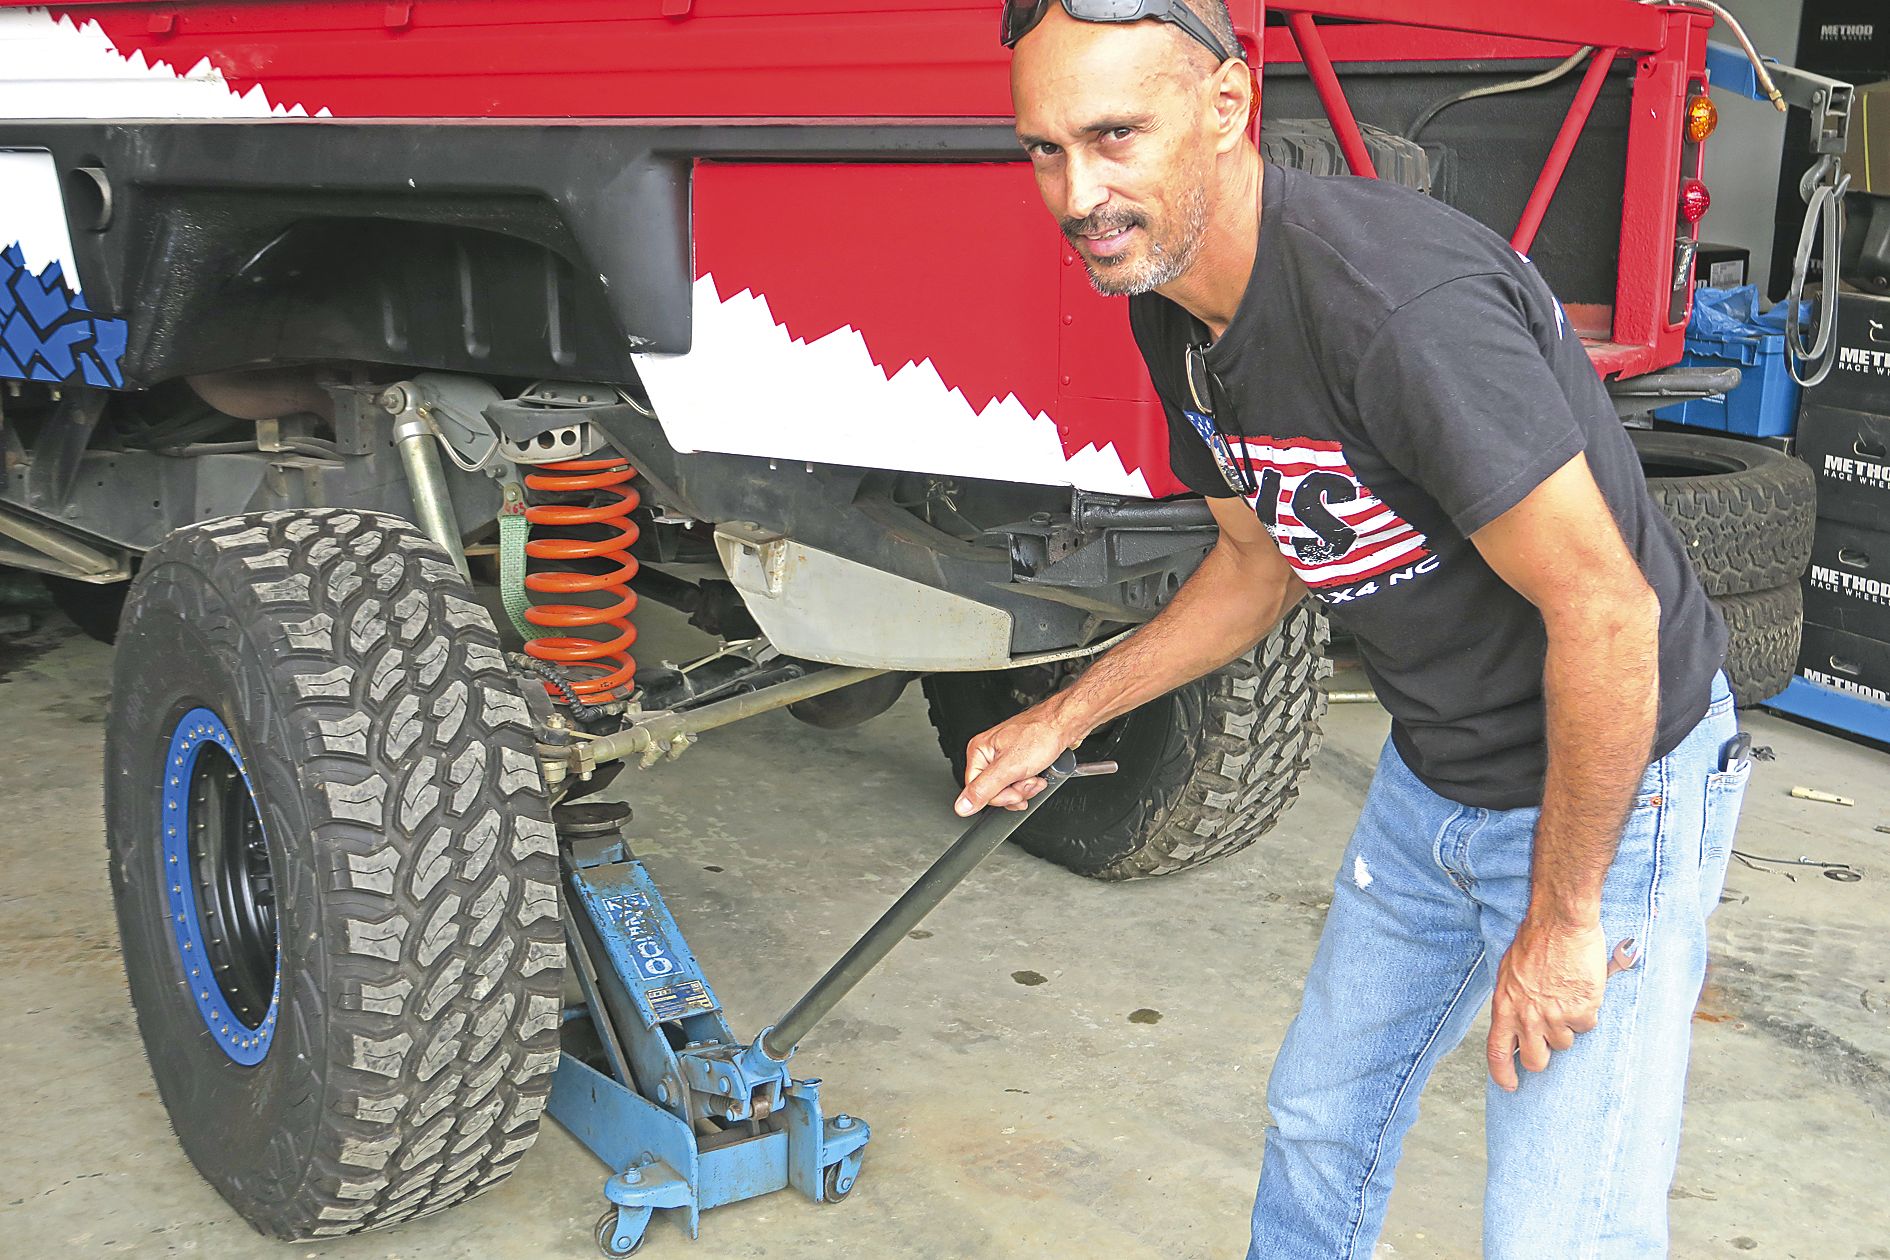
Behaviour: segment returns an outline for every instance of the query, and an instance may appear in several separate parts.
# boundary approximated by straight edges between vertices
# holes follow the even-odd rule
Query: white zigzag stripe
[[[795,339],[774,318],[765,297],[746,289],[722,301],[709,274],[693,285],[693,348],[685,355],[637,354],[637,367],[671,444],[684,451],[710,451],[1055,485],[1148,498],[1148,484],[1141,471],[1127,469],[1112,444],[1088,447],[1066,458],[1053,420],[1008,395],[976,411],[960,391],[945,384],[929,360],[906,364],[890,375],[873,360],[862,334],[846,326],[811,342]]]
[[[182,72],[163,61],[147,63],[142,53],[121,54],[95,20],[78,24],[40,8],[0,10],[0,118],[149,118],[308,117],[302,105],[271,104],[260,84],[239,95],[206,57]],[[324,108],[316,116],[329,116]]]
[[[1405,527],[1403,520],[1373,500],[1362,509],[1375,513],[1362,519],[1354,519],[1356,514],[1338,510],[1328,504],[1328,510],[1355,530],[1364,538],[1388,525],[1395,525],[1401,528]],[[1338,505],[1343,508],[1352,505]]]
[[[44,272],[51,263],[58,263],[65,282],[77,295],[81,288],[67,222],[56,162],[49,152],[25,150],[0,150],[0,249],[11,243],[20,246],[26,269],[36,275]]]

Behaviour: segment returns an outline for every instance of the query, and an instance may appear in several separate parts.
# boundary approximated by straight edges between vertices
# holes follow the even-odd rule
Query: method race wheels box
[[[1890,529],[1890,414],[1874,414],[1823,403],[1823,385],[1809,393],[1798,424],[1797,455],[1814,469],[1819,518],[1843,521],[1869,529]]]
[[[1806,621],[1881,642],[1890,642],[1890,532],[1867,529],[1840,520],[1820,519],[1815,528],[1811,564],[1803,580]]]
[[[1801,677],[1830,689],[1871,701],[1880,706],[1890,706],[1890,644],[1807,622],[1804,626],[1798,673]]]
[[[1843,291],[1837,304],[1834,359],[1829,376],[1806,395],[1808,402],[1829,406],[1837,406],[1873,413],[1890,413],[1890,299]]]

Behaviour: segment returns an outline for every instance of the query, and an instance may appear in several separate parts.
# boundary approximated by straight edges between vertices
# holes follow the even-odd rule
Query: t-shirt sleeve
[[[1362,354],[1356,376],[1355,405],[1368,438],[1388,460],[1441,505],[1466,537],[1509,510],[1586,446],[1564,389],[1529,324],[1525,299],[1513,278],[1492,273],[1454,279],[1403,305],[1382,323]]]

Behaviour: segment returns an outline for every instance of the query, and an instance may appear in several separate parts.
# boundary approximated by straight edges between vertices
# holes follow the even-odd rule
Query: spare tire
[[[1268,162],[1318,175],[1343,175],[1351,173],[1330,123],[1322,119],[1285,118],[1263,121],[1259,145],[1261,156]],[[1378,178],[1428,194],[1432,191],[1430,156],[1420,145],[1399,135],[1365,124],[1360,125],[1361,134]]]
[[[1310,599],[1297,606],[1252,653],[1132,711],[1094,733],[1079,750],[1081,760],[1116,760],[1118,773],[1071,783],[1031,816],[1012,837],[1023,849],[1082,874],[1109,881],[1154,876],[1196,867],[1244,848],[1270,829],[1296,797],[1298,779],[1318,747],[1330,663],[1324,655],[1326,620]],[[1046,666],[1014,670],[930,675],[923,682],[933,724],[958,781],[963,780],[967,745],[973,737],[1054,693],[1070,675]]]
[[[1724,667],[1738,707],[1750,707],[1783,692],[1794,674],[1802,636],[1803,607],[1801,586],[1795,581],[1764,591],[1717,597],[1712,600],[1729,628],[1729,647]]]
[[[1652,496],[1678,531],[1709,595],[1720,596],[1766,591],[1797,581],[1809,564],[1815,515],[1815,492],[1812,472],[1806,464],[1760,443],[1700,434],[1630,429]]]

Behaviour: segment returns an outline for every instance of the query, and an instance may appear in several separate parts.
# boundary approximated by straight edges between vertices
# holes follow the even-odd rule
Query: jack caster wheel
[[[826,1168],[824,1180],[823,1202],[831,1204],[840,1203],[848,1197],[857,1180],[858,1172],[847,1172],[844,1163],[837,1163]]]
[[[618,1260],[635,1255],[641,1250],[647,1237],[647,1233],[639,1233],[634,1241],[626,1249],[614,1246],[619,1216],[617,1208],[613,1207],[605,1211],[596,1224],[594,1235],[600,1254],[613,1260]]]

